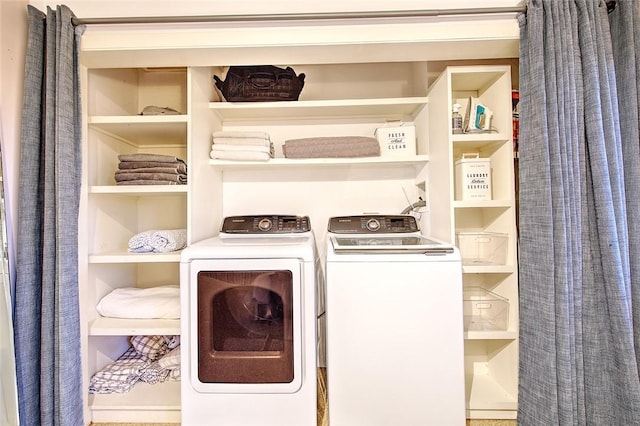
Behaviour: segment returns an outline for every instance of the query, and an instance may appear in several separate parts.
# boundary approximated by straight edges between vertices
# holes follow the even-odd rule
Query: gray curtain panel
[[[14,322],[20,425],[83,425],[83,397],[80,343],[78,285],[78,216],[81,170],[81,119],[78,56],[80,33],[71,23],[72,13],[66,6],[59,6],[54,10],[48,8],[47,15],[28,5],[29,31],[25,69],[25,87],[21,137],[20,194],[18,218],[16,287],[14,311]]]
[[[638,351],[640,323],[638,213],[640,209],[638,138],[638,2],[619,0],[615,10],[608,16],[605,2],[597,0],[531,0],[524,15],[519,16],[521,31],[520,62],[520,260],[520,330],[519,425],[640,425],[640,384]]]

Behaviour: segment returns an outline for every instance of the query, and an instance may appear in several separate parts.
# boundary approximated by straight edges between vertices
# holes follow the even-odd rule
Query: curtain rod
[[[279,14],[218,15],[176,16],[115,17],[107,18],[72,18],[72,24],[77,25],[106,24],[134,24],[177,23],[218,23],[241,22],[285,21],[308,20],[362,19],[373,18],[415,18],[463,15],[493,14],[526,12],[526,5],[511,7],[473,8],[426,10],[354,12],[306,13]]]

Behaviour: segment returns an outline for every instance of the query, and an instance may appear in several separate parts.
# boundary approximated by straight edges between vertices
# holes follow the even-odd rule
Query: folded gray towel
[[[187,180],[187,176],[185,174],[171,173],[125,173],[127,172],[120,173],[116,172],[115,177],[116,183],[133,180],[148,180],[169,181],[173,181],[180,184],[186,184]]]
[[[378,142],[375,138],[355,136],[347,136],[343,137],[319,137],[287,140],[282,148],[284,156],[288,158],[344,158],[363,157],[380,156],[380,147]]]
[[[140,180],[135,180],[123,181],[117,182],[117,185],[183,185],[183,183],[175,182],[175,181],[153,180],[146,180],[142,179]]]
[[[118,168],[122,170],[136,169],[161,167],[168,168],[175,168],[177,172],[183,173],[187,173],[187,168],[186,164],[179,162],[164,162],[142,161],[124,161],[119,163]]]
[[[117,170],[114,175],[116,176],[125,174],[138,173],[164,173],[182,175],[186,175],[186,171],[184,171],[179,167],[142,167],[144,168],[139,168],[125,169]]]
[[[147,162],[151,161],[158,162],[184,163],[186,163],[183,160],[177,157],[173,156],[157,154],[138,153],[136,154],[122,154],[118,156],[119,161],[123,162],[132,161],[141,162],[139,161]]]

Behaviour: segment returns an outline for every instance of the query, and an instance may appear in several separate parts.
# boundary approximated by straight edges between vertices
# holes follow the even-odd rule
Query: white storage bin
[[[463,303],[464,321],[464,329],[467,331],[500,331],[507,330],[508,326],[509,310],[509,300],[483,288],[479,287],[470,287],[464,289],[464,299]]]
[[[416,155],[416,149],[415,126],[411,125],[399,125],[395,126],[376,128],[375,135],[380,145],[381,152],[381,156],[407,157]]]
[[[463,265],[506,265],[508,241],[508,234],[504,233],[480,232],[459,232],[457,235],[457,244],[461,254]]]
[[[479,153],[464,153],[461,158],[455,162],[455,196],[456,200],[474,201],[475,200],[492,200],[491,169],[491,163],[489,158],[480,158]]]

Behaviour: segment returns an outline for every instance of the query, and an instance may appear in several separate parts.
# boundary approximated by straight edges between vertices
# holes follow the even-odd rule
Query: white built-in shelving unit
[[[188,244],[216,235],[224,216],[239,214],[309,214],[320,253],[323,257],[328,217],[369,212],[398,213],[420,197],[426,200],[429,214],[422,214],[422,229],[443,240],[454,242],[457,230],[498,230],[510,234],[508,265],[494,268],[464,267],[465,285],[480,285],[511,300],[509,329],[502,332],[471,332],[465,333],[468,415],[473,418],[515,418],[517,377],[517,272],[513,190],[513,164],[510,155],[511,126],[509,67],[488,66],[448,68],[435,80],[421,44],[393,41],[394,50],[383,50],[362,41],[370,36],[388,33],[375,28],[362,29],[350,50],[331,30],[327,44],[262,46],[260,30],[247,29],[235,47],[209,45],[194,49],[203,39],[192,36],[193,44],[170,47],[172,40],[186,40],[186,35],[167,40],[156,50],[152,31],[136,30],[136,37],[127,36],[126,31],[108,31],[100,38],[88,31],[83,40],[81,56],[84,119],[83,180],[80,216],[80,280],[83,368],[86,387],[91,376],[125,352],[129,336],[139,334],[180,334],[180,320],[103,319],[95,309],[99,300],[114,289],[127,286],[146,287],[180,283],[179,270],[180,253],[139,254],[127,252],[128,241],[136,233],[152,229],[186,228]],[[389,120],[416,126],[416,153],[400,157],[298,160],[283,158],[282,145],[286,139],[319,136],[370,136]],[[226,103],[214,89],[212,75],[222,76],[230,64],[250,64],[254,62],[288,65],[307,76],[299,102]],[[180,422],[180,383],[167,382],[157,385],[138,383],[130,393],[101,395],[85,393],[85,421],[90,422]],[[114,179],[120,153],[158,153],[178,156],[188,163],[187,185],[149,186],[117,186]],[[493,158],[494,199],[474,204],[453,199],[453,166],[456,155],[471,148]],[[209,155],[213,132],[221,130],[263,131],[270,134],[277,157],[267,162],[212,160]],[[492,105],[500,133],[488,135],[451,135],[449,125],[452,99],[475,93]],[[148,104],[180,110],[180,115],[144,116],[139,114]],[[227,44],[234,33],[226,27],[219,30]],[[384,24],[390,35],[393,26]],[[353,37],[354,28],[344,34]]]
[[[497,265],[491,264],[462,265],[464,287],[480,287],[509,300],[508,327],[504,330],[465,331],[465,364],[467,395],[467,415],[471,418],[515,418],[517,409],[518,335],[518,300],[517,243],[511,110],[511,71],[509,66],[497,65],[447,67],[432,85],[429,92],[430,103],[439,107],[430,109],[430,175],[432,184],[429,189],[432,202],[431,215],[433,235],[447,241],[456,242],[456,232],[492,232],[507,235],[506,263]],[[491,168],[492,195],[490,200],[458,200],[455,193],[455,163],[463,154],[472,152],[490,160]],[[493,111],[493,132],[484,134],[451,134],[451,113],[453,105],[474,96]]]

